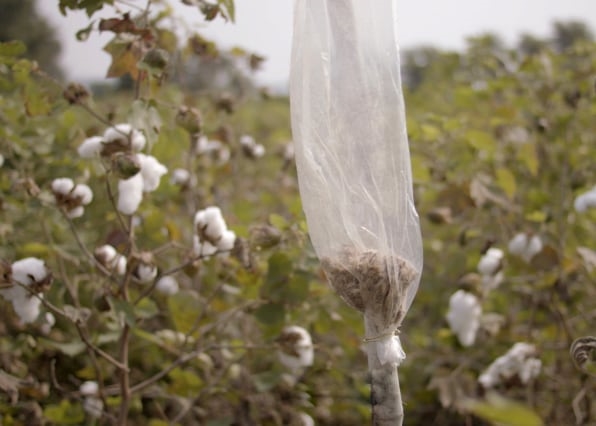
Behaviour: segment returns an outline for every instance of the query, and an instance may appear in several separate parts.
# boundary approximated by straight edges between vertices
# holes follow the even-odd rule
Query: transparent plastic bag
[[[403,354],[398,338],[394,336],[412,302],[417,291],[422,265],[422,250],[419,220],[413,201],[411,172],[400,71],[399,50],[396,35],[396,2],[392,0],[375,1],[361,0],[297,0],[295,7],[294,36],[290,87],[292,126],[300,190],[311,240],[331,285],[347,303],[365,314],[366,342],[375,342],[377,358],[382,364],[400,362]]]

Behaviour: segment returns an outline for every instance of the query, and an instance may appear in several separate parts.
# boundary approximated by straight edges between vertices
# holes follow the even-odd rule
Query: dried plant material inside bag
[[[311,239],[331,285],[346,302],[364,314],[366,326],[366,341],[374,344],[380,363],[399,363],[403,355],[399,341],[393,334],[399,327],[417,291],[422,263],[422,249],[418,216],[413,203],[411,170],[400,74],[399,50],[396,35],[396,6],[393,0],[374,1],[362,0],[297,0],[295,8],[294,39],[290,88],[292,123],[300,190]]]

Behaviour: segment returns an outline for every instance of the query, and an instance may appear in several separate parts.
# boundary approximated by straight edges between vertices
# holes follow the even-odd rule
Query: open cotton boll
[[[94,397],[86,397],[83,402],[83,409],[87,415],[96,419],[101,417],[103,413],[104,406],[103,402],[100,398]]]
[[[252,136],[248,135],[244,135],[242,136],[241,136],[239,141],[241,146],[246,147],[251,147],[255,145],[256,144],[254,139]]]
[[[234,232],[230,230],[226,230],[221,236],[221,237],[217,243],[217,248],[221,251],[229,251],[233,249],[235,244],[236,236]]]
[[[502,262],[504,255],[503,250],[496,248],[489,248],[479,261],[477,268],[479,273],[483,275],[494,275],[500,270],[502,266]]]
[[[117,207],[120,212],[129,215],[133,214],[138,208],[142,200],[143,194],[143,176],[139,173],[128,179],[118,181],[118,198]]]
[[[462,346],[468,347],[474,344],[477,332],[480,326],[480,322],[482,315],[482,308],[476,296],[463,290],[459,290],[451,296],[449,303],[449,310],[446,317],[448,323],[451,329],[458,339]]]
[[[140,263],[137,267],[134,274],[139,281],[143,283],[147,283],[153,281],[156,276],[158,271],[156,266],[151,264],[146,264]]]
[[[146,139],[142,132],[132,128],[130,124],[126,123],[122,123],[106,129],[103,138],[106,143],[118,142],[123,145],[128,146],[134,151],[140,151],[146,146]]]
[[[156,290],[161,293],[165,295],[173,295],[179,292],[179,285],[176,279],[170,276],[164,276],[159,279],[156,284]]]
[[[80,200],[81,204],[86,205],[92,201],[93,197],[93,193],[90,187],[84,184],[77,184],[71,192],[71,196]]]
[[[13,262],[11,266],[12,276],[12,280],[26,286],[30,286],[41,283],[47,280],[50,275],[50,272],[47,268],[43,260],[33,257],[29,257]]]
[[[307,330],[298,326],[287,326],[282,331],[277,340],[280,346],[278,353],[279,361],[285,366],[294,372],[297,372],[304,368],[312,365],[314,358],[314,350],[311,337]]]
[[[198,257],[208,257],[215,254],[218,250],[217,247],[212,244],[208,241],[201,241],[199,237],[196,234],[193,238],[193,254]]]
[[[306,413],[302,412],[301,411],[298,415],[299,421],[300,421],[302,426],[315,426],[315,424],[314,420],[311,416]]]
[[[149,192],[154,191],[159,185],[161,177],[162,176],[167,173],[168,169],[155,158],[152,156],[141,153],[137,154],[141,167],[141,173],[143,180],[143,192]]]
[[[97,382],[95,381],[86,381],[81,384],[79,388],[79,392],[84,396],[94,396],[98,394],[99,390],[99,386]]]
[[[221,237],[227,229],[226,224],[219,207],[211,206],[196,212],[194,219],[194,225],[197,233],[213,244],[215,244]]]
[[[23,323],[31,323],[35,321],[40,314],[40,310],[41,302],[40,298],[30,294],[21,288],[22,292],[22,297],[17,297],[12,300],[12,304],[15,312],[19,317]]]
[[[56,194],[60,194],[65,195],[70,194],[75,186],[74,181],[70,178],[57,178],[52,181],[51,187],[52,191]]]
[[[574,201],[574,207],[577,212],[581,213],[585,212],[588,208],[592,208],[596,207],[596,185],[592,189],[576,197]]]
[[[518,233],[509,241],[508,248],[509,252],[522,258],[527,262],[528,262],[543,249],[543,244],[541,238],[537,235],[530,236],[526,233]]]
[[[103,137],[99,136],[92,136],[92,137],[85,139],[79,147],[78,147],[77,151],[80,157],[85,158],[93,158],[99,156],[101,152],[103,143],[104,141]]]
[[[505,354],[497,358],[479,377],[478,382],[485,388],[491,388],[500,384],[508,381],[517,375],[522,384],[527,384],[540,373],[541,367],[541,361],[537,356],[536,346],[522,342],[518,342]]]
[[[174,169],[171,175],[170,182],[173,184],[183,186],[189,185],[191,182],[191,175],[189,171],[185,169],[179,168],[175,169]]]
[[[82,206],[78,206],[71,209],[66,212],[66,216],[71,219],[82,217],[84,214],[84,207]]]
[[[126,271],[127,262],[126,257],[118,253],[114,247],[108,244],[95,248],[94,255],[98,262],[104,266],[107,270],[114,271],[119,275],[124,275]]]

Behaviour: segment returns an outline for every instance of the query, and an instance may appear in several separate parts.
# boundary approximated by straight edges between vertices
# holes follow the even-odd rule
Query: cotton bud
[[[273,247],[280,243],[282,236],[281,232],[276,228],[271,226],[265,225],[258,225],[250,228],[250,242],[251,246],[260,249],[265,249]]]
[[[314,351],[311,337],[307,330],[298,326],[288,326],[283,329],[281,335],[276,339],[279,345],[278,356],[281,363],[295,373],[300,372],[303,368],[313,365]]]
[[[86,185],[82,184],[76,184],[69,178],[58,178],[53,181],[51,186],[55,199],[56,203],[59,207],[63,208],[68,218],[74,218],[82,216],[84,212],[83,206],[89,204],[93,198],[92,190]]]
[[[157,291],[165,295],[169,296],[178,293],[179,289],[179,285],[176,279],[170,276],[162,276],[157,282],[155,287]]]
[[[110,245],[104,245],[95,249],[94,256],[99,263],[103,266],[110,271],[114,271],[119,275],[124,275],[126,271],[126,267],[127,263],[126,257],[118,253],[114,247]]]
[[[155,70],[159,70],[163,71],[167,67],[169,58],[168,52],[162,49],[155,48],[148,51],[145,55],[142,60],[142,64],[146,65],[150,68]]]
[[[502,267],[502,262],[504,255],[503,251],[497,248],[489,248],[479,261],[477,268],[479,273],[486,276],[492,276],[496,274]]]
[[[521,383],[526,385],[540,373],[542,362],[537,356],[537,351],[535,346],[531,344],[521,342],[515,344],[508,352],[495,360],[480,376],[478,380],[481,385],[485,388],[491,388],[503,383],[507,383],[514,378],[518,378]]]
[[[128,152],[117,152],[112,155],[111,159],[112,169],[115,172],[117,177],[121,179],[128,179],[135,175],[141,171],[141,163],[137,154],[132,153]]]
[[[181,106],[178,111],[176,118],[176,123],[190,133],[193,134],[199,133],[201,131],[203,122],[201,114],[199,110],[193,107]]]
[[[152,252],[142,252],[134,257],[133,275],[139,282],[144,283],[152,282],[157,275],[158,271],[157,267],[154,262],[154,258]]]
[[[577,212],[582,213],[586,211],[590,208],[596,207],[596,185],[592,189],[576,197],[574,203],[574,207]]]
[[[510,253],[521,257],[524,261],[529,262],[534,256],[542,251],[543,247],[542,241],[538,235],[533,235],[525,233],[517,233],[510,241],[508,245],[508,249]]]
[[[477,332],[480,326],[480,322],[482,314],[482,308],[478,299],[476,296],[463,290],[459,290],[451,296],[449,303],[449,310],[446,317],[448,323],[452,331],[457,336],[460,343],[463,347],[468,347],[474,344]]]
[[[89,96],[89,93],[85,87],[77,83],[70,83],[64,91],[63,96],[70,105],[83,103]]]

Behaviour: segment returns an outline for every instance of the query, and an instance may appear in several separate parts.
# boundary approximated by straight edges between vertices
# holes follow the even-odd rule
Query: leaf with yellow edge
[[[478,400],[469,400],[464,405],[466,409],[475,415],[496,425],[503,426],[543,426],[544,424],[541,418],[533,410],[526,406],[517,402],[505,398],[495,393],[488,393],[484,401]]]
[[[108,43],[103,49],[105,51],[111,56],[112,61],[107,73],[106,77],[120,77],[128,73],[134,79],[138,79],[139,70],[137,66],[142,57],[142,52],[138,40],[131,40],[122,34]]]

